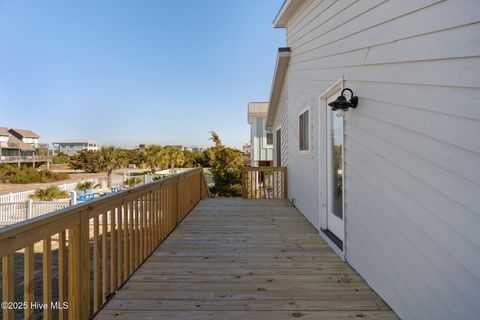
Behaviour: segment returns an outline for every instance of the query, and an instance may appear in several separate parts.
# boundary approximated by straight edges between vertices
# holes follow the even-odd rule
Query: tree
[[[143,157],[142,162],[150,169],[152,174],[154,174],[157,168],[162,168],[167,165],[166,159],[165,158],[163,154],[163,148],[159,145],[152,144],[152,145],[147,146],[143,151]]]
[[[216,132],[212,131],[210,140],[214,142],[215,146],[208,149],[209,164],[215,185],[212,191],[220,196],[239,196],[241,192],[242,173],[243,167],[242,153],[238,150],[224,146]]]
[[[209,167],[210,163],[209,152],[208,150],[203,150],[194,153],[194,166],[205,167]]]
[[[65,191],[60,190],[57,186],[51,186],[45,189],[37,189],[34,194],[30,196],[30,198],[35,200],[42,201],[52,201],[58,199],[62,199],[67,198],[69,197],[69,193]]]
[[[96,154],[95,161],[95,166],[101,171],[106,171],[107,175],[107,183],[108,187],[111,187],[113,170],[118,169],[124,167],[128,164],[128,160],[125,151],[119,148],[112,146],[102,147]]]
[[[93,189],[99,186],[98,184],[96,185],[92,182],[94,181],[87,181],[83,182],[79,182],[76,187],[76,190],[81,191],[84,193],[86,193],[89,189]]]
[[[162,156],[165,162],[166,162],[166,166],[172,170],[176,167],[182,167],[185,161],[185,157],[183,151],[177,148],[171,146],[167,146],[162,149]]]
[[[100,171],[100,168],[98,166],[98,151],[92,151],[82,150],[81,152],[72,156],[69,165],[72,168],[76,170],[82,170],[88,173],[95,173]]]
[[[130,177],[124,181],[124,185],[127,187],[131,188],[136,186],[142,182],[138,177]]]

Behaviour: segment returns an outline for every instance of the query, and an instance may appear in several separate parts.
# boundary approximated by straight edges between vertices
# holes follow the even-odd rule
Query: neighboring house
[[[286,0],[275,21],[275,27],[286,29],[288,48],[279,50],[270,99],[266,128],[273,131],[275,164],[288,167],[288,195],[292,202],[305,216],[337,253],[358,271],[402,319],[480,319],[480,107],[480,0],[326,1],[304,0]],[[334,101],[344,88],[350,88],[358,99],[358,107],[337,117],[328,104]],[[350,99],[350,92],[345,92],[346,99]]]
[[[18,129],[10,129],[9,132],[10,133],[18,139],[19,139],[26,144],[32,147],[33,148],[38,148],[39,146],[39,135],[30,130]]]
[[[250,133],[251,139],[250,143],[251,161],[251,166],[271,166],[273,162],[272,152],[273,148],[273,137],[272,133],[266,130],[265,126],[268,107],[268,102],[250,102],[248,105],[248,123],[251,127]]]
[[[84,150],[91,151],[97,151],[100,149],[100,145],[96,142],[91,140],[67,140],[59,142],[53,142],[54,154],[63,153],[69,156],[72,156]]]
[[[4,127],[0,127],[0,163],[8,163],[20,165],[23,164],[35,165],[49,162],[48,151],[48,145],[39,144],[39,135],[29,130],[17,129],[9,129]]]
[[[248,155],[248,157],[251,153],[251,147],[250,143],[245,143],[242,147],[242,151],[244,155]]]
[[[198,152],[204,150],[200,147],[194,146],[189,146],[187,147],[183,147],[183,150],[186,151],[194,152]]]

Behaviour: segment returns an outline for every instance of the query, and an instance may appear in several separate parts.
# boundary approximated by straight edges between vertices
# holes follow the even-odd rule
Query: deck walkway
[[[349,265],[341,261],[300,213],[285,200],[208,199],[202,201],[132,277],[98,315],[97,319],[223,319],[229,320],[272,319],[398,319],[390,309]]]

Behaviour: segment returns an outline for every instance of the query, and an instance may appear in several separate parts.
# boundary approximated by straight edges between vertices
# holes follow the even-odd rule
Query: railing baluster
[[[30,308],[31,303],[35,301],[34,296],[34,245],[30,245],[25,248],[24,261],[24,300],[27,304],[24,313],[24,319],[33,319],[34,315],[34,309]]]
[[[123,224],[124,222],[123,231],[124,235],[123,236],[123,251],[124,249],[123,262],[124,264],[123,269],[124,273],[123,280],[125,282],[129,275],[129,246],[128,248],[129,240],[129,229],[128,212],[129,204],[128,202],[122,206],[123,216]]]
[[[108,226],[107,211],[104,211],[102,215],[102,303],[105,303],[107,298],[108,292],[108,257],[107,238],[108,234],[107,230]]]
[[[129,204],[129,231],[130,229],[129,236],[129,274],[133,272],[134,268],[134,255],[135,253],[134,248],[135,244],[134,239],[134,209],[134,202],[132,199]]]
[[[2,257],[2,302],[14,302],[14,255],[13,253],[6,256]],[[6,320],[14,319],[14,312],[13,308],[3,308],[3,319]]]
[[[99,216],[94,216],[94,224],[93,229],[94,227],[93,244],[93,296],[94,294],[93,301],[93,309],[95,313],[98,309],[100,304],[99,298],[100,298],[100,272],[99,249]]]
[[[139,232],[140,234],[139,225],[140,227],[139,220],[140,215],[139,212],[139,202],[138,198],[137,198],[134,203],[134,207],[135,227],[135,236],[134,234],[135,242],[134,251],[135,265],[135,269],[138,267],[139,263],[139,254],[140,256],[139,247]]]
[[[117,287],[121,286],[123,276],[122,269],[123,248],[122,247],[122,225],[123,225],[122,221],[122,217],[123,205],[120,205],[120,206],[116,208],[117,212],[117,266]]]
[[[51,262],[52,258],[51,249],[51,238],[49,237],[43,240],[43,298],[43,302],[46,306],[43,311],[43,318],[49,320],[47,319],[52,319],[52,310],[51,306],[52,298],[52,267]]]
[[[63,306],[63,303],[67,301],[66,289],[67,285],[66,278],[66,265],[65,261],[66,255],[65,256],[66,246],[66,231],[59,232],[58,251],[58,301],[61,307],[58,311],[59,317],[60,320],[63,320],[67,318],[66,310]]]
[[[110,228],[110,264],[109,268],[110,282],[110,293],[115,292],[116,288],[116,255],[115,251],[116,241],[116,221],[115,216],[116,218],[116,211],[115,213],[116,208],[112,208],[110,211],[110,224],[109,222]]]

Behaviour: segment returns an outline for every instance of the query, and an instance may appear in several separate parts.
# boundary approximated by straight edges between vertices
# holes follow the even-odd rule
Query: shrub
[[[208,149],[208,154],[210,169],[215,186],[211,189],[212,193],[222,196],[232,197],[233,196],[241,196],[241,188],[243,164],[242,153],[238,150],[224,146],[219,137],[215,132],[211,132],[211,140],[214,140],[215,146]]]
[[[76,186],[76,190],[84,192],[84,193],[88,191],[86,190],[93,189],[99,187],[99,186],[97,183],[96,185],[92,182],[94,181],[86,181],[84,182],[79,182]]]
[[[0,167],[0,181],[3,183],[24,184],[33,183],[39,183],[52,182],[60,180],[69,179],[69,175],[65,173],[54,173],[45,170],[39,171],[32,167],[24,166],[19,167],[10,165],[4,165]]]
[[[68,155],[67,155],[63,153],[59,153],[59,154],[53,156],[52,159],[52,163],[55,164],[63,164],[68,163],[69,159]]]
[[[64,199],[69,197],[69,193],[65,191],[60,190],[57,186],[51,186],[45,189],[37,189],[34,194],[30,196],[30,198],[35,200],[42,201],[52,201],[58,199]]]
[[[130,177],[125,180],[124,183],[125,186],[130,188],[134,187],[142,182],[142,180],[136,177]]]

